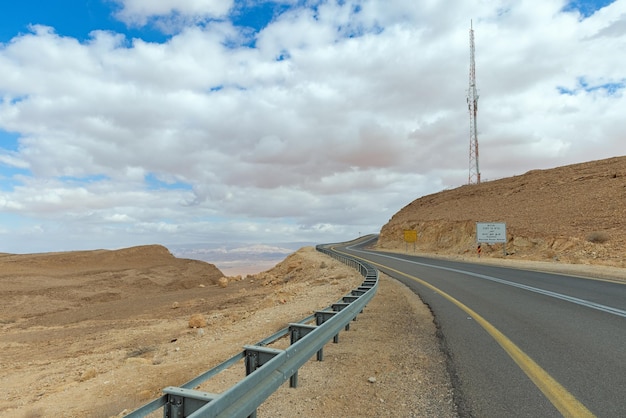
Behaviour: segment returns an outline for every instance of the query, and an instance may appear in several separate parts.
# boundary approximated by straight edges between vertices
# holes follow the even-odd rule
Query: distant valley
[[[290,254],[303,247],[316,245],[316,243],[306,242],[292,242],[288,243],[264,244],[238,243],[210,243],[178,244],[166,245],[173,255],[177,257],[204,261],[216,265],[226,276],[231,276],[252,274],[268,270],[283,260]]]

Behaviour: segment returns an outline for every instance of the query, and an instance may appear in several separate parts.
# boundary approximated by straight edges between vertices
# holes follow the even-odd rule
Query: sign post
[[[417,235],[417,231],[415,230],[404,230],[405,251],[409,252],[408,251],[408,243],[413,243],[413,247],[414,253],[416,248]]]
[[[506,227],[506,223],[490,223],[476,222],[476,239],[478,246],[479,256],[480,258],[480,244],[485,243],[489,244],[496,243],[503,243],[503,253],[506,257],[506,244],[507,240]]]

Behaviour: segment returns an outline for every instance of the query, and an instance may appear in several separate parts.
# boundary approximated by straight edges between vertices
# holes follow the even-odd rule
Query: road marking
[[[626,318],[626,311],[616,308],[604,305],[578,298],[534,287],[493,277],[489,276],[466,272],[466,274],[492,281],[526,290],[540,294],[563,300],[583,306],[598,310]]]
[[[583,306],[626,318],[626,311],[618,308],[608,306],[578,298],[530,286],[501,279],[494,277],[457,269],[429,264],[405,259],[387,255],[375,253],[376,256],[388,258],[404,262],[463,274],[515,287],[540,294]],[[366,253],[366,251],[356,250],[352,251]]]
[[[445,292],[423,280],[395,269],[361,258],[363,260],[369,263],[392,271],[419,283],[428,288],[438,293],[458,307],[480,324],[487,332],[505,351],[557,409],[566,418],[573,418],[596,417],[593,413],[589,410],[531,358],[496,328],[476,312],[461,302]]]

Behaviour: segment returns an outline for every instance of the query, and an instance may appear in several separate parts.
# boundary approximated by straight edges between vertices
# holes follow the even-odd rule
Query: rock
[[[200,314],[195,314],[190,317],[189,322],[189,324],[188,322],[190,328],[201,328],[206,327],[207,323],[206,319],[205,319],[204,315]]]
[[[180,306],[179,302],[175,302],[177,301],[173,302],[172,307],[171,305],[171,309],[178,309]]]
[[[524,249],[531,248],[533,245],[532,241],[524,237],[517,236],[512,240],[512,245],[515,247]]]
[[[369,383],[376,383],[376,378],[374,377],[369,377],[368,380]]]
[[[295,270],[297,271],[297,270],[301,268],[301,261],[297,261],[297,260],[295,261],[291,261],[287,266],[287,273],[289,273]]]
[[[82,373],[79,379],[80,382],[84,382],[85,381],[93,378],[97,375],[97,371],[93,368],[90,368]]]

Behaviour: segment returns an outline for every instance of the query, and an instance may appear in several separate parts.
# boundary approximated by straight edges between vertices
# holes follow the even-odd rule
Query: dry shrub
[[[205,318],[204,315],[200,314],[193,314],[189,320],[188,324],[190,328],[201,328],[206,327],[207,323]]]
[[[588,242],[600,244],[607,242],[609,240],[609,236],[607,233],[600,231],[595,231],[588,234],[586,238]]]
[[[224,277],[221,277],[218,281],[218,286],[222,288],[223,288],[227,287],[229,282],[228,278]]]

